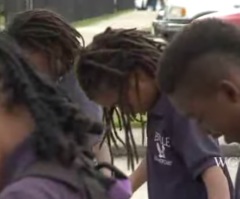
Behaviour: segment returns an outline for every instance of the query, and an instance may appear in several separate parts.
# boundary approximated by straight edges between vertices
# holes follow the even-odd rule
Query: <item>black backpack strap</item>
[[[66,184],[77,191],[80,191],[83,184],[81,178],[79,174],[76,170],[68,168],[63,167],[56,163],[42,162],[36,162],[22,172],[14,176],[14,181],[19,180],[25,177],[39,177],[46,178],[58,181]]]
[[[105,169],[109,169],[112,173],[115,178],[120,179],[127,179],[127,177],[124,173],[114,166],[108,163],[99,163],[95,168],[98,170]]]

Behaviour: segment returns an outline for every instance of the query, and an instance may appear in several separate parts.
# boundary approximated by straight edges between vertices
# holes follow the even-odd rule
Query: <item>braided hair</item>
[[[48,57],[51,64],[49,71],[50,71],[50,75],[57,78],[68,72],[73,64],[76,55],[78,51],[84,43],[83,38],[80,33],[65,21],[62,17],[55,13],[51,11],[43,9],[34,9],[28,11],[22,12],[16,15],[15,17],[6,28],[6,31],[17,41],[20,46],[29,50],[43,52],[50,57]],[[60,64],[55,62],[59,59],[62,63],[60,67],[56,67]],[[78,40],[81,39],[81,42]]]
[[[107,28],[104,32],[94,37],[93,41],[82,53],[76,64],[79,81],[82,87],[86,92],[90,99],[94,99],[94,96],[105,87],[115,90],[117,89],[121,98],[119,104],[129,103],[127,101],[128,79],[129,75],[136,71],[137,69],[141,69],[151,77],[155,77],[160,56],[166,44],[162,42],[157,42],[148,37],[147,33],[133,29],[115,29]],[[134,156],[138,159],[136,147],[132,132],[131,121],[136,120],[136,115],[132,114],[127,114],[117,107],[113,107],[110,109],[105,109],[104,114],[104,118],[109,130],[110,131],[106,134],[108,142],[112,141],[117,148],[117,139],[126,147],[128,154],[128,166],[134,167]],[[124,128],[126,141],[124,143],[117,133],[114,121],[114,116],[118,116],[118,120],[120,125],[120,129]],[[140,121],[142,125],[143,141],[144,143],[144,136],[145,122],[140,114]]]
[[[31,138],[34,144],[34,149],[37,156],[40,160],[58,161],[62,165],[66,167],[71,167],[78,168],[83,184],[89,199],[99,198],[104,199],[106,198],[106,191],[104,185],[110,181],[94,170],[94,166],[90,164],[92,158],[85,149],[86,137],[86,132],[97,132],[101,133],[102,129],[102,125],[93,122],[83,116],[77,109],[77,108],[70,104],[68,100],[64,100],[58,90],[44,82],[35,73],[22,55],[19,47],[15,44],[11,38],[2,32],[0,35],[0,73],[1,93],[3,93],[6,98],[6,107],[9,108],[20,105],[24,105],[30,112],[35,122],[35,130],[32,134]]]

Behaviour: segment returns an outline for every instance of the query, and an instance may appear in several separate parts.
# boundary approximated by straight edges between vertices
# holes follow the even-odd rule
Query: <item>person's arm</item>
[[[109,149],[109,146],[105,143],[104,142],[101,146],[101,142],[99,142],[93,146],[93,149],[92,149],[97,161],[97,162],[102,163],[100,162],[110,163],[111,165],[111,157]],[[111,175],[111,171],[107,169],[103,169],[102,171],[105,175],[110,177]]]
[[[214,167],[209,168],[202,174],[202,178],[205,184],[207,191],[208,195],[208,199],[230,199],[230,193],[227,179],[221,168],[217,166],[212,166]]]
[[[129,177],[130,181],[131,181],[133,193],[139,189],[147,180],[147,169],[146,158],[144,158],[138,167]]]
[[[184,162],[189,171],[192,175],[193,179],[197,180],[201,179],[205,183],[207,191],[209,196],[208,199],[229,199],[232,192],[230,189],[231,185],[231,180],[227,181],[226,177],[228,171],[224,168],[218,167],[216,162],[216,158],[221,158],[221,153],[219,147],[218,142],[210,136],[200,130],[197,124],[194,120],[189,120],[183,116],[179,116],[175,118],[173,126],[174,126],[174,134],[173,145],[175,149]],[[223,169],[225,169],[225,174],[223,173]]]

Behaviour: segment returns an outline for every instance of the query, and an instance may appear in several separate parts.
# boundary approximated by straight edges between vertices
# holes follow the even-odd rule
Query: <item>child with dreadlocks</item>
[[[17,14],[11,23],[7,26],[6,30],[18,43],[21,46],[29,60],[33,63],[33,65],[38,72],[46,80],[58,83],[61,90],[69,96],[71,100],[77,103],[82,108],[86,115],[98,121],[102,121],[102,112],[101,108],[89,100],[79,85],[72,70],[74,60],[76,54],[82,46],[78,39],[83,39],[80,33],[73,28],[59,16],[55,13],[47,10],[36,9]],[[103,144],[101,150],[99,146],[102,140],[98,137],[91,137],[91,141],[90,146],[94,146],[93,148],[99,162],[104,161],[110,162],[110,157],[107,145]],[[104,172],[109,176],[109,172]]]
[[[149,199],[184,199],[188,198],[201,199],[227,199],[232,198],[232,184],[226,167],[222,168],[216,165],[215,158],[221,158],[219,147],[217,141],[201,132],[194,121],[188,119],[180,115],[173,107],[169,100],[161,91],[161,85],[158,84],[157,73],[160,58],[165,45],[154,41],[148,38],[145,34],[133,29],[128,30],[107,28],[106,31],[96,36],[91,44],[84,50],[77,63],[77,75],[82,86],[90,98],[105,107],[111,111],[105,112],[105,117],[112,121],[113,114],[116,107],[120,110],[121,118],[127,132],[127,137],[130,130],[130,120],[138,113],[142,114],[148,112],[147,134],[148,138],[147,156],[137,169],[130,177],[134,192],[147,180],[148,184]]]
[[[21,53],[20,48],[12,42],[13,41],[4,34],[0,34],[0,142],[0,177],[1,181],[0,188],[0,199],[24,199],[28,198],[35,199],[105,199],[110,198],[129,199],[129,186],[124,175],[114,168],[106,164],[97,166],[96,168],[86,142],[86,132],[92,132],[100,134],[103,130],[101,125],[84,117],[84,114],[62,97],[58,90],[50,84],[43,81],[32,69]],[[121,180],[117,182],[115,179],[106,177],[98,170],[105,166],[112,170]],[[16,164],[9,167],[9,162]]]

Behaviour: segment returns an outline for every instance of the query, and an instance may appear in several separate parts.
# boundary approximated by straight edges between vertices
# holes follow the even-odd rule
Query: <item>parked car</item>
[[[240,8],[240,0],[200,0],[202,1],[196,0],[167,0],[166,4],[164,9],[159,11],[157,16],[155,20],[153,21],[152,26],[152,31],[155,36],[163,36],[168,39],[171,39],[172,36],[178,32],[185,26],[190,23],[194,20],[202,16],[214,13],[220,11],[224,10],[226,11]]]
[[[196,19],[196,20],[200,20],[208,18],[216,18],[221,19],[228,22],[238,26],[240,26],[240,9],[232,9],[234,10],[224,11],[216,12],[211,14],[205,15]]]

